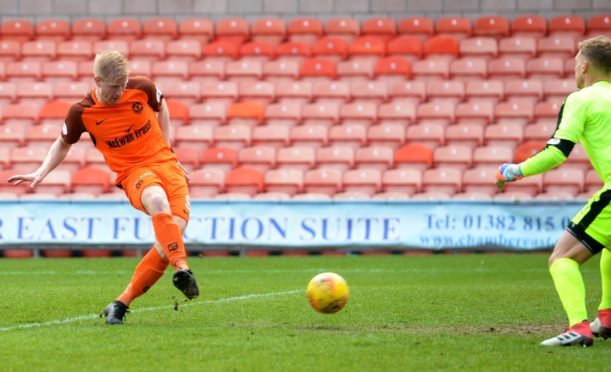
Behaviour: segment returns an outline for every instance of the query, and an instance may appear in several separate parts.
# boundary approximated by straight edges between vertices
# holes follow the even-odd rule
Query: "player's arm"
[[[8,181],[13,185],[17,185],[23,182],[30,182],[30,187],[34,187],[38,184],[54,169],[62,162],[68,153],[72,145],[65,142],[60,135],[51,146],[41,166],[35,171],[29,174],[21,175],[17,175],[10,177]]]
[[[167,144],[171,146],[170,129],[171,124],[170,119],[170,115],[168,107],[165,99],[162,99],[159,106],[158,119],[162,132]]]

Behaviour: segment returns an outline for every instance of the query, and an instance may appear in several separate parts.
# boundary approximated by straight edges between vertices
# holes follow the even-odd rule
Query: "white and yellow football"
[[[312,278],[309,283],[306,291],[309,302],[312,308],[318,312],[326,314],[336,313],[342,309],[347,304],[349,296],[349,289],[346,280],[337,274],[328,272],[319,274]]]

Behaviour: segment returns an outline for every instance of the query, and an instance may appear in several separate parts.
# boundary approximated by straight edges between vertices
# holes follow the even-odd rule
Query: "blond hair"
[[[94,77],[113,83],[122,78],[126,78],[129,73],[129,66],[126,57],[118,51],[110,50],[106,50],[97,54],[94,61],[93,71]]]
[[[606,74],[611,73],[611,39],[605,36],[595,36],[597,37],[590,38],[579,43],[579,48],[581,53],[588,61],[591,64],[597,69]]]

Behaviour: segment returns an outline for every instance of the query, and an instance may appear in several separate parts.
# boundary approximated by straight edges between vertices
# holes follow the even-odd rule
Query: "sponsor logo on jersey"
[[[139,113],[142,112],[143,108],[143,105],[139,102],[135,102],[132,104],[132,108],[135,113]]]

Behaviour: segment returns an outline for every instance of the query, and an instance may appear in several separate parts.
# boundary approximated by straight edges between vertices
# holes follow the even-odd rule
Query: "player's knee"
[[[142,202],[145,207],[150,214],[165,213],[169,213],[170,209],[169,203],[165,194],[162,190],[156,190],[153,189],[144,191],[142,197]]]

